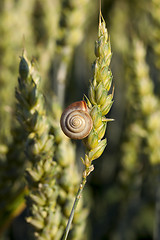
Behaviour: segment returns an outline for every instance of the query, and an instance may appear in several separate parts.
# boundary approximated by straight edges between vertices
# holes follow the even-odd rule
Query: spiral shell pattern
[[[81,101],[73,103],[66,108],[62,114],[60,122],[61,126],[62,129],[65,135],[72,139],[82,139],[88,136],[93,126],[93,124],[91,116],[89,114],[87,105],[85,101]]]

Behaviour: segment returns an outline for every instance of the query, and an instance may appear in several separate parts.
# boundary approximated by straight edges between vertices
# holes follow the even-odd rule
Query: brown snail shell
[[[91,116],[89,114],[88,108],[86,102],[84,101],[79,101],[73,103],[66,108],[62,114],[60,121],[61,127],[65,135],[72,139],[82,139],[88,136],[93,126],[93,124]]]

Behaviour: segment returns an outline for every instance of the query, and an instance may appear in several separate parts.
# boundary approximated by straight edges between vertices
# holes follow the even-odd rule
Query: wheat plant
[[[54,150],[53,145],[54,143],[53,136],[49,134],[49,123],[47,119],[44,104],[44,99],[38,88],[40,80],[39,75],[34,66],[34,62],[30,63],[27,59],[25,55],[23,54],[20,61],[19,68],[18,88],[16,89],[17,107],[17,113],[18,119],[25,132],[26,136],[26,155],[30,161],[31,166],[27,168],[26,173],[26,178],[28,183],[29,193],[27,199],[27,203],[30,209],[30,215],[27,220],[34,228],[34,234],[37,239],[51,239],[57,234],[58,230],[57,226],[59,223],[60,218],[57,210],[55,215],[57,192],[55,181],[55,176],[57,173],[56,163],[53,159],[53,152]]]
[[[104,19],[103,18],[100,11],[99,27],[98,32],[98,39],[95,44],[95,51],[96,59],[94,63],[94,74],[93,79],[90,84],[89,94],[89,98],[86,97],[87,104],[90,111],[90,115],[93,121],[93,127],[88,137],[84,139],[84,143],[86,147],[86,151],[85,158],[81,158],[82,162],[86,169],[83,172],[82,181],[76,196],[67,226],[62,240],[66,240],[67,238],[70,227],[74,214],[76,208],[87,180],[87,178],[94,169],[92,162],[96,159],[100,157],[104,150],[107,144],[106,139],[102,139],[104,136],[107,124],[108,121],[112,121],[112,119],[108,119],[104,116],[109,112],[113,102],[113,92],[109,94],[108,91],[110,90],[112,82],[112,74],[109,68],[111,57],[111,49],[110,42]]]

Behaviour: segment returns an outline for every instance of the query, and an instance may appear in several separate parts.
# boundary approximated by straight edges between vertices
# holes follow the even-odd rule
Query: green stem
[[[81,183],[78,190],[73,206],[71,212],[66,228],[63,236],[62,240],[66,240],[68,236],[70,228],[74,215],[75,211],[81,196],[81,194],[86,183],[86,175],[83,174],[82,182]]]

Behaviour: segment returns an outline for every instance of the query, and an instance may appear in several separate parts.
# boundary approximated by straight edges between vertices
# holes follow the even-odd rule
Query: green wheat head
[[[98,33],[98,39],[95,44],[95,51],[96,59],[93,65],[94,74],[91,83],[90,81],[89,94],[89,99],[87,99],[87,103],[90,110],[90,115],[93,121],[93,128],[90,133],[88,137],[84,140],[87,150],[84,161],[82,158],[83,163],[88,169],[86,173],[88,175],[91,169],[93,169],[91,165],[92,161],[100,157],[104,150],[107,144],[107,140],[102,138],[104,137],[108,121],[112,121],[112,119],[108,119],[104,116],[109,112],[113,102],[113,92],[109,94],[109,91],[111,87],[112,81],[112,73],[109,67],[111,59],[111,49],[110,42],[104,19],[100,14],[99,28]]]
[[[88,136],[83,140],[86,147],[86,151],[85,158],[81,158],[83,165],[84,163],[85,169],[82,175],[82,179],[75,199],[67,225],[63,236],[63,240],[67,239],[70,228],[74,215],[76,209],[82,192],[87,180],[87,176],[94,170],[94,168],[91,162],[101,156],[107,144],[106,139],[102,139],[104,136],[108,120],[109,122],[112,119],[108,119],[104,116],[109,112],[113,102],[113,90],[111,94],[107,93],[110,89],[112,82],[112,74],[109,68],[111,57],[111,49],[107,31],[104,19],[100,13],[99,25],[98,38],[95,45],[95,51],[96,59],[94,63],[94,75],[92,80],[90,84],[89,93],[89,100],[86,96],[87,106],[88,104],[89,113],[92,119],[93,123],[92,129]],[[65,123],[65,110],[61,117],[61,122],[63,119]]]
[[[146,50],[144,44],[139,40],[135,39],[134,44],[134,57],[135,63],[136,77],[138,88],[138,93],[140,97],[140,110],[143,117],[143,121],[144,121],[143,125],[146,132],[145,136],[147,141],[147,150],[151,164],[155,165],[156,164],[160,163],[160,144],[159,140],[160,134],[160,123],[159,118],[160,114],[159,105],[159,100],[157,96],[155,95],[154,90],[154,86],[152,80],[150,79],[149,70],[148,66],[146,62]]]
[[[25,151],[27,156],[30,161],[31,167],[27,168],[26,173],[26,177],[28,184],[29,190],[29,194],[27,198],[27,203],[30,209],[30,215],[27,220],[34,228],[34,233],[37,239],[52,239],[56,235],[58,230],[57,226],[59,223],[60,219],[58,211],[55,213],[57,193],[57,190],[55,182],[55,176],[57,173],[56,163],[53,159],[54,142],[53,140],[53,136],[49,134],[50,126],[46,115],[46,111],[44,105],[44,99],[38,88],[40,80],[38,72],[36,71],[34,62],[30,63],[27,59],[25,55],[23,54],[20,61],[19,69],[18,88],[16,89],[17,107],[17,113],[18,119],[21,125],[26,133],[26,147]]]

